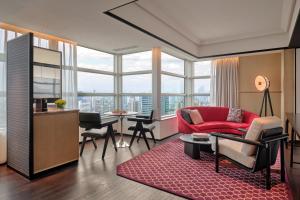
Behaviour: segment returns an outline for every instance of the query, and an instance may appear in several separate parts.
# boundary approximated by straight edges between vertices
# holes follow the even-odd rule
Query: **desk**
[[[287,116],[285,127],[285,132],[288,133],[288,129],[289,125],[290,124],[292,128],[291,133],[292,133],[291,138],[291,144],[290,161],[290,167],[293,167],[293,164],[300,164],[300,162],[295,162],[293,158],[294,156],[294,149],[296,146],[296,134],[299,138],[300,136],[300,114],[290,113],[286,113],[286,118]]]
[[[103,114],[106,115],[107,115],[119,117],[121,125],[121,129],[120,134],[121,136],[119,140],[116,144],[116,145],[118,148],[122,148],[129,147],[129,145],[125,140],[124,142],[123,135],[123,121],[124,117],[128,116],[135,115],[138,113],[136,112],[107,112]]]

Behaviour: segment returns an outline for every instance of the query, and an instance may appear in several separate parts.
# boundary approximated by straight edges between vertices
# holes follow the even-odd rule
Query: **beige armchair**
[[[215,140],[215,169],[218,174],[219,170],[219,157],[223,156],[224,157],[232,161],[236,164],[252,172],[256,172],[261,170],[266,169],[266,189],[271,189],[271,178],[270,167],[275,164],[279,147],[280,144],[281,156],[281,181],[284,182],[285,181],[284,158],[284,142],[287,138],[287,134],[283,134],[283,130],[281,126],[281,120],[277,117],[273,116],[271,117],[263,117],[254,119],[247,132],[245,138],[240,138],[216,133],[211,135],[216,137]],[[220,141],[219,138],[224,138]]]

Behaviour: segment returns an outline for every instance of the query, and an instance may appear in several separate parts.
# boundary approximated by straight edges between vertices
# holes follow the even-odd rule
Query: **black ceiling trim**
[[[224,54],[220,54],[205,56],[198,56],[197,59],[203,59],[207,58],[220,57],[227,56],[240,55],[245,54],[256,53],[263,52],[272,51],[281,50],[288,49],[288,47],[279,47],[277,48],[273,48],[265,49],[255,50],[247,51],[237,52]]]
[[[139,0],[135,0],[122,5],[116,7],[111,9],[104,12],[103,13],[127,25],[133,28],[150,36],[156,39],[173,47],[197,59],[203,59],[217,57],[230,56],[243,54],[256,53],[268,51],[282,50],[285,49],[292,48],[291,46],[287,47],[283,47],[264,49],[247,51],[236,52],[223,54],[219,54],[204,56],[198,56],[186,50],[185,50],[178,46],[166,40],[161,37],[150,32],[132,23],[127,20],[116,15],[111,12],[112,11],[119,8],[130,4],[138,1]],[[299,33],[300,31],[300,21],[299,23]],[[299,37],[299,41],[300,43],[300,39]]]
[[[197,58],[197,56],[181,48],[166,40],[140,27],[122,18],[108,11],[107,11],[103,13],[121,22],[130,26],[135,29],[140,31],[156,39],[160,40],[160,41],[165,43],[183,52]]]
[[[131,1],[127,3],[123,4],[113,8],[106,11],[104,12],[109,12],[122,7],[136,2],[139,0],[134,0],[132,1]]]

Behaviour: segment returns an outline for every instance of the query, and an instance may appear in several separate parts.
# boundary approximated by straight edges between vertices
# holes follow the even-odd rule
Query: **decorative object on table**
[[[260,116],[262,116],[263,109],[264,107],[264,116],[267,116],[268,114],[268,104],[269,104],[271,115],[274,116],[274,114],[271,99],[269,89],[270,85],[270,81],[267,77],[259,75],[255,78],[255,86],[258,91],[264,92],[263,98],[260,111]]]
[[[209,134],[207,133],[192,133],[191,136],[193,140],[198,141],[208,141],[209,139]]]
[[[229,108],[228,116],[227,117],[227,121],[234,122],[236,122],[241,123],[243,118],[243,112],[241,108]]]
[[[48,99],[44,98],[42,100],[42,112],[47,112],[48,110],[47,100]]]
[[[66,101],[62,99],[59,99],[54,102],[56,104],[57,108],[62,109],[64,109],[66,104]]]
[[[199,111],[195,109],[196,110],[191,110],[189,114],[191,119],[194,125],[195,124],[200,124],[204,122],[204,121]]]
[[[116,109],[111,112],[114,114],[126,114],[127,112],[127,111],[119,109]]]
[[[285,200],[289,200],[289,189],[288,184],[280,182],[280,174],[276,173],[280,166],[280,159],[277,159],[276,163],[272,168],[272,186],[271,190],[264,190],[264,174],[258,173],[251,174],[247,171],[235,165],[227,160],[221,161],[221,165],[226,165],[228,169],[220,171],[223,173],[215,173],[214,168],[214,162],[215,156],[211,153],[202,152],[201,147],[201,160],[194,160],[187,156],[183,151],[183,143],[178,138],[155,147],[151,150],[144,153],[117,166],[117,175],[129,179],[128,182],[132,181],[152,187],[189,199],[215,200],[216,199],[252,199]]]
[[[150,115],[138,115],[134,118],[128,118],[128,121],[132,121],[136,122],[136,124],[135,126],[131,126],[127,129],[133,131],[134,131],[130,142],[130,146],[128,147],[131,147],[135,138],[139,131],[139,135],[137,141],[138,143],[140,139],[142,135],[147,146],[148,150],[150,150],[150,147],[146,137],[146,133],[148,132],[150,133],[152,138],[154,141],[155,144],[156,142],[154,135],[153,130],[155,127],[152,123],[154,122],[153,118],[154,110],[152,110]],[[147,125],[145,126],[142,125]]]
[[[221,156],[227,158],[234,161],[252,173],[264,170],[266,170],[265,181],[265,186],[267,190],[271,190],[271,166],[275,164],[279,148],[280,150],[280,156],[281,168],[280,172],[281,182],[285,182],[284,152],[284,141],[288,138],[288,134],[283,134],[283,129],[281,126],[281,120],[277,117],[273,116],[271,117],[263,117],[254,119],[249,129],[246,134],[245,138],[236,137],[230,136],[224,134],[216,133],[210,134],[216,137],[215,144],[212,148],[215,152],[215,170],[218,174],[219,170],[219,157]],[[220,137],[224,140],[219,140]]]

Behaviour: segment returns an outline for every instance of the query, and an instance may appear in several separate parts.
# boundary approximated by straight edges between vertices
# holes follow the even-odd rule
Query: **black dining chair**
[[[99,138],[105,138],[105,141],[103,150],[102,155],[102,159],[104,159],[108,142],[110,137],[111,137],[115,150],[116,152],[117,150],[116,143],[114,134],[113,125],[114,124],[118,122],[118,120],[114,120],[103,123],[102,122],[100,113],[82,112],[80,112],[79,115],[80,127],[85,129],[85,131],[80,135],[84,138],[83,139],[80,151],[80,156],[82,155],[87,138],[91,138],[95,148],[96,150],[97,146],[95,140]],[[106,133],[99,133],[99,129],[105,128],[103,127],[107,127],[107,129]]]
[[[138,142],[141,137],[143,137],[148,149],[151,149],[147,140],[146,133],[149,132],[154,142],[155,143],[156,143],[156,139],[155,139],[153,131],[155,127],[153,124],[154,121],[153,118],[154,111],[152,110],[150,114],[151,115],[136,115],[136,117],[128,118],[127,117],[128,121],[132,121],[136,122],[136,125],[134,126],[130,126],[127,130],[134,131],[131,139],[129,147],[131,147],[134,140],[138,133],[139,133],[139,135],[137,141]]]

